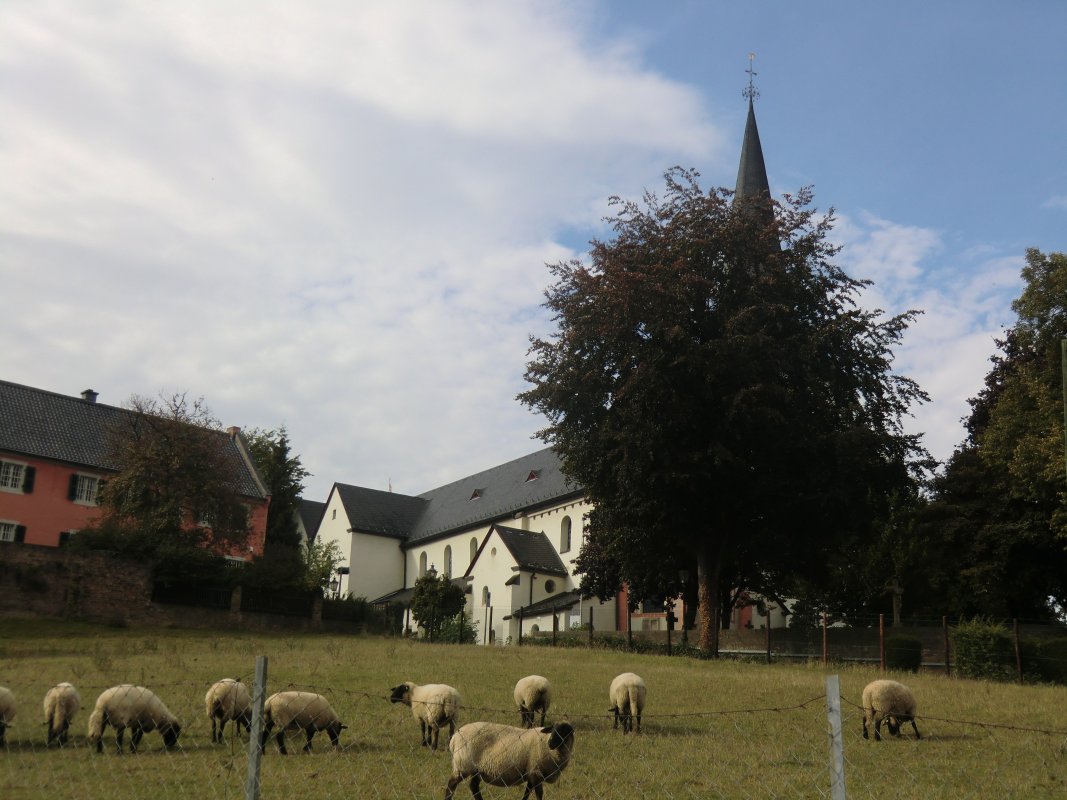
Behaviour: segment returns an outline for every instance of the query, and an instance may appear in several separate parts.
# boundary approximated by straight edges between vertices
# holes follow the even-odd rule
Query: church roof
[[[425,501],[408,495],[337,483],[335,489],[344,508],[352,530],[357,532],[406,539],[426,507]]]
[[[750,98],[735,191],[736,199],[753,200],[770,197],[770,187],[754,112],[753,100]]]
[[[566,576],[568,572],[561,559],[545,533],[524,530],[498,525],[493,527],[521,570],[553,575]]]

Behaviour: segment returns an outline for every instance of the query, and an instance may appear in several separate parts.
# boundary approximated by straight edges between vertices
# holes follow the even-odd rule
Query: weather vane
[[[757,73],[753,69],[753,62],[756,54],[751,52],[748,54],[749,66],[746,72],[749,76],[749,81],[748,85],[742,92],[743,97],[747,99],[752,100],[759,97],[759,93],[754,84],[753,80]]]

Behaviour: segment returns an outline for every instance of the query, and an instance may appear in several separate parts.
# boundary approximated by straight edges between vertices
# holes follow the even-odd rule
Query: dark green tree
[[[1067,337],[1067,255],[1028,250],[1022,274],[1026,287],[1012,305],[1018,321],[997,342],[998,348],[981,392],[971,400],[971,413],[966,422],[968,435],[935,483],[933,500],[920,519],[924,536],[941,555],[929,559],[931,587],[952,614],[1031,618],[1051,615],[1050,602],[1062,606],[1067,600],[1067,487],[1065,483],[1061,341]]]
[[[773,219],[731,199],[728,190],[701,191],[694,173],[677,169],[667,172],[665,198],[646,193],[643,204],[614,199],[613,242],[592,242],[591,267],[575,260],[550,266],[555,282],[545,293],[557,327],[551,338],[533,338],[521,401],[549,419],[539,436],[556,447],[568,476],[584,487],[593,505],[587,542],[577,560],[585,592],[608,598],[626,583],[636,598],[678,591],[678,567],[695,568],[701,617],[700,647],[717,654],[720,605],[729,587],[744,583],[783,588],[799,575],[816,584],[830,580],[826,549],[863,537],[886,511],[894,492],[908,491],[928,457],[916,438],[902,433],[901,417],[925,396],[913,381],[891,373],[892,351],[915,313],[889,317],[857,307],[857,295],[867,283],[851,278],[831,262],[837,250],[826,241],[833,216],[815,217],[807,189],[775,206]]]
[[[100,491],[101,517],[89,528],[87,542],[94,537],[124,542],[124,549],[139,549],[146,553],[161,553],[170,549],[195,547],[222,550],[244,543],[248,534],[248,511],[236,489],[239,463],[227,445],[229,440],[201,398],[191,401],[183,393],[157,399],[133,396],[127,406],[132,413],[122,415],[114,428],[109,431],[110,458],[122,468]]]
[[[464,611],[465,597],[462,589],[453,583],[447,575],[437,575],[429,573],[416,580],[410,607],[412,615],[418,623],[426,632],[427,637],[431,642],[440,640],[442,630],[448,622]]]
[[[266,527],[266,543],[268,547],[272,545],[295,546],[299,544],[297,513],[304,480],[311,475],[303,466],[300,457],[292,453],[286,427],[273,430],[250,429],[244,433],[252,456],[268,488],[271,498]]]

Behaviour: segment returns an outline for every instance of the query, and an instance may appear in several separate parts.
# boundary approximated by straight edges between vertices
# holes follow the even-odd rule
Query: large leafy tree
[[[412,615],[426,632],[429,641],[439,640],[443,629],[459,614],[463,612],[465,601],[463,590],[452,582],[448,575],[428,573],[415,581],[410,608]]]
[[[1051,613],[1050,604],[1067,605],[1067,484],[1065,480],[1061,341],[1067,337],[1067,255],[1029,249],[1022,275],[1026,287],[1012,305],[1018,320],[997,342],[998,348],[981,392],[971,400],[971,413],[966,421],[968,434],[936,482],[934,499],[922,517],[926,537],[940,548],[942,556],[929,561],[936,566],[930,582],[952,614],[985,614],[1000,617],[1043,617]]]
[[[593,503],[587,543],[578,557],[583,591],[607,598],[626,583],[634,600],[678,591],[678,569],[696,567],[702,647],[717,653],[721,599],[731,585],[785,586],[798,574],[816,583],[830,578],[825,548],[866,535],[895,492],[910,491],[915,472],[927,457],[916,438],[902,433],[900,417],[925,396],[913,381],[891,373],[892,350],[914,314],[891,316],[857,307],[857,296],[865,285],[832,264],[836,249],[826,241],[833,217],[815,217],[806,189],[765,215],[721,189],[702,192],[692,171],[668,171],[664,198],[647,193],[642,203],[614,199],[613,241],[593,241],[590,266],[574,260],[550,266],[555,281],[545,293],[557,327],[551,338],[533,338],[522,401],[549,419],[541,437],[555,446],[570,477],[584,487]]]
[[[238,492],[237,470],[240,466],[227,447],[226,435],[202,399],[189,400],[184,393],[156,399],[133,396],[127,405],[131,413],[122,415],[108,434],[112,460],[121,466],[119,473],[107,481],[98,498],[104,512],[93,527],[99,537],[118,536],[120,540],[139,543],[142,549],[156,553],[193,546],[223,549],[245,542],[248,534],[248,512]]]

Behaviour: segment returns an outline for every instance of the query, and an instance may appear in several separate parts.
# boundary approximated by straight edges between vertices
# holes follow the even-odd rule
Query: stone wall
[[[110,553],[73,551],[45,546],[2,543],[0,547],[0,616],[69,618],[108,624],[201,628],[300,631],[322,629],[321,600],[317,601],[310,618],[240,611],[239,589],[234,591],[235,600],[230,610],[195,607],[195,613],[190,613],[190,607],[152,602],[152,580],[150,566]],[[327,627],[331,632],[356,632],[359,627],[332,620]]]

